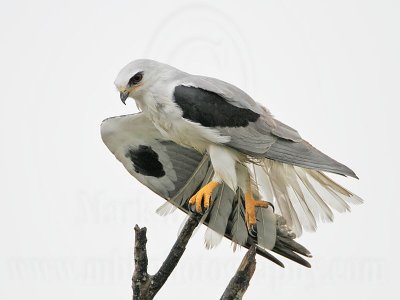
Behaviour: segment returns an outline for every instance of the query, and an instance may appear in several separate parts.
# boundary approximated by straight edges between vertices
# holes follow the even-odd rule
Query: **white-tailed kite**
[[[101,126],[102,139],[109,149],[124,165],[128,172],[153,191],[168,201],[157,210],[159,214],[164,215],[173,211],[176,207],[190,215],[191,207],[187,201],[198,189],[207,185],[213,177],[213,168],[208,154],[201,154],[195,150],[178,145],[161,134],[143,112],[137,114],[114,117],[104,120]],[[310,267],[310,264],[296,253],[311,257],[309,251],[293,240],[296,236],[292,230],[287,226],[284,218],[274,214],[268,209],[257,208],[256,214],[257,220],[257,226],[248,231],[245,220],[244,195],[239,189],[235,193],[223,183],[217,187],[212,196],[212,206],[203,214],[202,221],[208,228],[206,232],[206,245],[209,249],[214,246],[225,236],[236,244],[247,247],[255,243],[257,244],[256,252],[283,267],[281,262],[269,253],[267,249],[284,256],[305,266]]]
[[[180,191],[180,201],[188,200],[198,213],[216,204],[215,199],[217,193],[230,194],[219,198],[227,214],[238,208],[229,202],[236,193],[244,195],[243,215],[249,232],[257,232],[258,241],[267,237],[260,234],[260,229],[269,226],[259,226],[259,214],[266,214],[269,202],[261,200],[259,187],[266,200],[272,201],[298,237],[304,230],[315,231],[318,220],[333,221],[332,208],[340,212],[350,210],[349,203],[362,203],[361,199],[327,177],[323,172],[329,172],[357,178],[352,170],[324,154],[302,139],[296,130],[273,118],[270,112],[237,87],[217,79],[189,74],[167,65],[152,60],[142,59],[131,62],[121,70],[114,82],[124,103],[128,97],[134,98],[139,109],[143,125],[130,123],[131,117],[121,117],[104,122],[102,126],[103,139],[109,148],[131,173],[157,193],[169,200],[171,191]],[[185,171],[192,172],[186,160],[194,159],[195,152],[199,157],[209,157],[212,168],[212,177],[192,187]],[[138,144],[129,146],[131,140],[138,138],[144,141],[150,136],[155,145]],[[167,149],[170,144],[179,145],[179,152],[169,156]],[[168,175],[167,168],[174,168],[174,159],[178,159],[179,168]],[[270,249],[275,242],[275,238],[264,242],[264,247]],[[243,246],[245,237],[232,239]],[[214,244],[211,233],[207,242]],[[219,234],[227,234],[220,227]]]

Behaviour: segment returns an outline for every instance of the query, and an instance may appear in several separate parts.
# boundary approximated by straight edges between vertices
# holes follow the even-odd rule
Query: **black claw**
[[[257,236],[257,227],[255,223],[254,225],[250,225],[249,229],[248,230],[250,236],[254,238],[258,237]]]
[[[273,211],[273,213],[275,213],[275,209],[274,205],[270,202],[268,202],[271,207],[272,207]]]
[[[188,204],[188,208],[190,212],[195,213],[196,213],[195,205]]]
[[[202,208],[201,212],[197,212],[196,207],[196,205],[194,204],[188,204],[188,210],[192,213],[200,215],[206,214],[208,212],[209,208],[205,209],[203,205]]]

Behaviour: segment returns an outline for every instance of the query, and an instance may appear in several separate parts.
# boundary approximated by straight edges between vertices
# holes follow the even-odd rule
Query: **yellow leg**
[[[251,192],[247,192],[246,194],[245,192],[245,218],[248,228],[251,226],[256,224],[256,207],[262,207],[266,208],[270,205],[271,205],[269,202],[260,200],[256,200],[253,198],[253,194]]]
[[[191,205],[195,204],[196,212],[201,214],[202,210],[202,202],[203,200],[203,205],[206,210],[209,207],[212,193],[213,191],[220,183],[213,181],[211,181],[203,187],[194,195],[193,195],[189,201],[189,205]]]

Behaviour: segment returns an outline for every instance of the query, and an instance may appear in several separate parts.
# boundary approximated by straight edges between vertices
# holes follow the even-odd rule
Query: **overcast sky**
[[[137,111],[134,102],[123,107],[113,83],[116,74],[129,61],[139,58],[151,58],[165,62],[192,73],[214,76],[237,85],[270,109],[278,119],[297,129],[304,138],[323,151],[352,168],[361,179],[334,178],[364,199],[365,205],[354,207],[351,214],[337,215],[333,224],[321,224],[317,232],[304,234],[299,241],[313,252],[312,269],[306,269],[282,258],[287,268],[283,269],[259,257],[257,269],[244,299],[378,299],[398,299],[398,237],[399,202],[398,197],[399,137],[400,1],[185,1],[36,1],[3,1],[0,11],[0,135],[1,139],[0,156],[0,298],[4,300],[25,299],[129,299],[131,295],[130,281],[133,268],[133,228],[135,224],[148,227],[150,271],[155,271],[169,251],[185,215],[179,212],[163,218],[154,213],[163,201],[129,175],[101,142],[99,124],[106,117]],[[241,261],[245,250],[233,253],[229,242],[225,239],[216,250],[205,250],[203,243],[204,227],[191,240],[179,265],[159,294],[158,299],[218,299]]]

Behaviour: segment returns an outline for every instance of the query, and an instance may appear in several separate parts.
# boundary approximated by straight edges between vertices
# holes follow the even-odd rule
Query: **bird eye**
[[[130,79],[128,83],[129,87],[130,86],[134,85],[138,83],[142,80],[143,76],[143,73],[141,72],[136,73],[134,76],[133,75]]]

